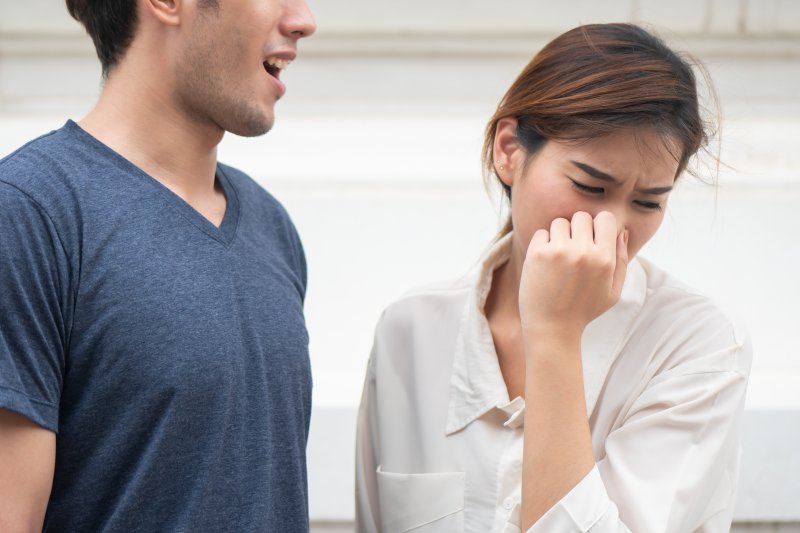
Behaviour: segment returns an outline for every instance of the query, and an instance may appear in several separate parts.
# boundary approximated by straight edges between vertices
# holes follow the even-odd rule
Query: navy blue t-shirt
[[[70,121],[62,128],[29,143],[0,162],[0,407],[16,412],[57,433],[55,478],[45,520],[45,531],[308,532],[305,450],[310,419],[311,379],[303,305],[306,281],[305,259],[297,233],[283,207],[252,180],[233,168],[219,164],[216,177],[227,198],[227,210],[218,229],[179,197]]]

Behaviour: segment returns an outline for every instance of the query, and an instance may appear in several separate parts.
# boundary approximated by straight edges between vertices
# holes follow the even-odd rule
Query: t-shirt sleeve
[[[54,431],[58,430],[58,408],[63,379],[69,318],[70,292],[69,260],[54,224],[42,207],[24,192],[4,182],[0,182],[0,300],[2,304],[0,315],[0,407],[23,415],[44,428]]]

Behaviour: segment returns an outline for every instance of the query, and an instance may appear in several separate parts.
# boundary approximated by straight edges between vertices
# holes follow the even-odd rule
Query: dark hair
[[[137,23],[136,0],[66,0],[67,8],[71,16],[81,23],[94,43],[96,51],[102,67],[103,77],[107,77],[110,69],[118,63],[133,40]]]
[[[97,54],[101,62],[103,77],[107,77],[109,72],[121,59],[133,40],[137,24],[137,0],[66,0],[67,9],[71,16],[82,24],[94,43]],[[217,8],[219,0],[201,0],[198,4],[199,8],[210,7]]]
[[[664,138],[679,164],[676,177],[685,170],[691,157],[709,142],[709,134],[700,112],[695,75],[690,64],[675,53],[661,40],[641,27],[631,24],[615,23],[580,26],[561,35],[545,46],[523,70],[505,94],[486,128],[483,151],[483,168],[486,182],[495,173],[493,149],[498,121],[511,116],[518,121],[516,135],[518,144],[531,155],[549,140],[582,142],[629,127],[654,127]],[[511,230],[510,220],[500,235]],[[503,184],[506,194],[510,198],[510,190]]]

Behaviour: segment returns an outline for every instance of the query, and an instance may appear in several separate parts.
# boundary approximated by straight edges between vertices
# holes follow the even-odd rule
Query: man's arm
[[[53,481],[55,458],[55,434],[30,421],[22,415],[0,408],[0,531],[11,533],[24,532],[41,532]]]

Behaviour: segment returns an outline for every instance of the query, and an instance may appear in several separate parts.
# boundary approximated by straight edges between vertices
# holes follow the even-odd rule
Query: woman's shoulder
[[[390,352],[396,356],[409,357],[414,354],[423,358],[434,353],[450,352],[462,326],[464,314],[471,300],[470,296],[475,289],[473,280],[469,275],[455,280],[429,284],[409,290],[386,307],[379,318],[375,331],[374,353]]]
[[[727,323],[734,329],[744,328],[741,321],[737,315],[711,295],[685,282],[681,279],[644,258],[636,258],[645,275],[646,283],[646,293],[644,303],[646,307],[659,306],[662,310],[669,310],[679,316],[693,316],[697,319],[699,314]]]
[[[637,259],[644,272],[646,280],[646,292],[636,328],[640,336],[645,336],[665,347],[670,347],[675,363],[679,363],[683,356],[695,358],[701,353],[725,352],[729,354],[719,371],[729,369],[749,372],[752,349],[749,332],[739,316],[715,298],[697,289],[645,259]],[[723,362],[717,357],[716,362]]]
[[[411,322],[426,322],[431,319],[462,311],[471,292],[474,288],[474,281],[471,275],[467,275],[460,278],[418,286],[407,291],[388,305],[383,312],[380,323],[394,325]]]

